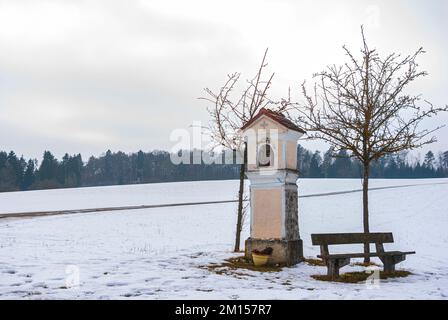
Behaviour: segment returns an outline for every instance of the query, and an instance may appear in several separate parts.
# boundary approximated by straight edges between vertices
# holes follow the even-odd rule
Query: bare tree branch
[[[367,43],[363,27],[361,27],[362,42],[361,57],[357,58],[347,47],[343,47],[349,61],[341,66],[333,65],[314,75],[315,83],[310,94],[304,82],[301,87],[305,103],[293,104],[298,114],[297,123],[307,131],[309,138],[321,139],[327,142],[336,150],[348,150],[351,156],[357,158],[363,166],[363,212],[364,232],[369,232],[368,211],[368,184],[371,162],[377,160],[383,156],[417,148],[436,141],[433,133],[441,127],[429,129],[420,129],[420,125],[425,119],[436,116],[440,112],[448,111],[448,106],[437,107],[418,96],[409,95],[405,91],[412,82],[427,75],[427,71],[420,71],[416,60],[425,51],[420,47],[416,52],[403,58],[399,54],[393,53],[382,59],[374,49],[370,49]],[[367,245],[364,252],[369,253]],[[367,254],[365,260],[369,261]]]

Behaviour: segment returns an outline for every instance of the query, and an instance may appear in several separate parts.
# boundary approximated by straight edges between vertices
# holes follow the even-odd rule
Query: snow
[[[216,274],[203,267],[237,255],[231,251],[234,234],[236,203],[231,203],[66,215],[21,219],[1,219],[0,225],[0,299],[26,298],[35,299],[448,299],[448,232],[448,204],[446,197],[448,190],[448,179],[426,179],[422,180],[372,180],[372,187],[420,184],[417,186],[370,191],[371,230],[381,232],[392,231],[396,242],[385,247],[390,249],[418,251],[396,267],[413,272],[408,278],[382,280],[376,288],[363,283],[349,284],[323,282],[312,279],[310,275],[326,273],[325,267],[310,266],[304,263],[275,273],[264,273],[242,270],[235,274]],[[90,188],[4,193],[0,194],[0,213],[184,202],[226,200],[236,198],[238,181],[205,181]],[[304,252],[307,257],[316,257],[319,249],[311,245],[310,234],[325,232],[352,232],[361,230],[361,192],[299,199],[299,220],[301,236],[304,242]],[[319,179],[299,180],[299,195],[306,195],[361,188],[360,179],[333,180]],[[65,283],[79,270],[80,286],[67,288]],[[347,266],[340,270],[346,272],[364,269],[356,266]],[[249,237],[247,227],[242,239]]]
[[[234,180],[225,180],[223,181],[183,182],[129,185],[121,186],[90,187],[86,188],[44,190],[0,193],[0,214],[8,213],[63,210],[98,208],[108,207],[129,206],[193,202],[202,202],[237,199],[238,183]],[[352,190],[362,188],[361,179],[299,179],[298,183],[301,196],[338,191]],[[398,180],[372,179],[370,184],[372,188],[399,185],[437,183],[447,181],[443,179],[420,179],[416,180],[402,179]],[[246,188],[250,182],[246,181]]]

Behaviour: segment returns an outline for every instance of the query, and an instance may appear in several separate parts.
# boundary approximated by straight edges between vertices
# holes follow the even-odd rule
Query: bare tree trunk
[[[369,220],[368,199],[369,175],[369,164],[364,164],[363,167],[363,223],[364,233],[368,233],[370,232],[369,227]],[[365,245],[364,243],[364,253],[369,255],[370,251],[370,244],[366,243]],[[365,264],[370,262],[370,257],[365,257],[364,260]]]
[[[244,188],[244,183],[246,167],[247,157],[247,148],[245,145],[244,152],[244,158],[243,162],[240,167],[240,171],[238,199],[238,210],[237,215],[236,234],[234,250],[234,252],[239,252],[240,250],[241,234],[243,223],[243,210]]]

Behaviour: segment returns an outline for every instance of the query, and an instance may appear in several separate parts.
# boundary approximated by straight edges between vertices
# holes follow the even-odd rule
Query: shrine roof
[[[306,133],[303,129],[299,127],[281,113],[265,108],[261,108],[257,115],[255,115],[252,119],[245,123],[241,130],[244,130],[251,126],[254,123],[260,118],[263,116],[266,116],[278,123],[291,130],[296,131],[302,133]]]

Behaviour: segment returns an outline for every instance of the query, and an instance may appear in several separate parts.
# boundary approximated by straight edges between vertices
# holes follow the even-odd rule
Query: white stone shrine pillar
[[[263,108],[256,116],[241,129],[247,143],[248,153],[247,176],[250,181],[250,205],[251,210],[250,223],[250,236],[245,243],[245,253],[247,258],[251,260],[251,254],[254,249],[261,250],[270,247],[274,250],[267,264],[293,265],[303,260],[303,245],[299,235],[298,214],[298,190],[296,182],[298,178],[297,163],[297,141],[305,132],[299,128],[281,114]]]

